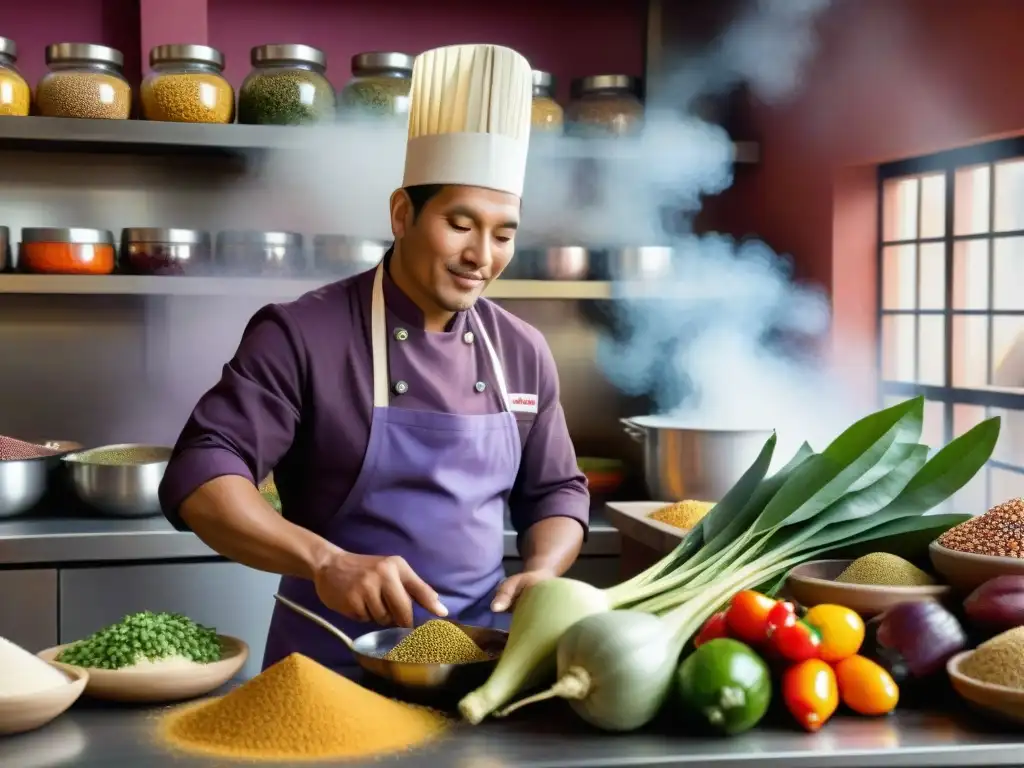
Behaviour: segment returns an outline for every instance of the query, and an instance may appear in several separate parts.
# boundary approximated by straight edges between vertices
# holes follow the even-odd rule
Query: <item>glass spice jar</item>
[[[540,132],[562,132],[565,112],[555,99],[556,84],[553,74],[539,70],[532,70],[533,93],[531,117],[532,130]]]
[[[328,121],[334,119],[336,102],[334,90],[326,77],[326,55],[318,49],[301,44],[276,44],[254,47],[251,53],[252,70],[243,81],[238,93],[238,122],[243,124],[298,125]]]
[[[355,55],[352,59],[352,78],[339,93],[339,111],[349,117],[403,117],[408,115],[412,73],[414,58],[407,54],[395,52],[369,52]]]
[[[223,75],[224,57],[218,49],[203,45],[162,45],[152,48],[149,58],[152,71],[142,82],[140,92],[143,118],[152,121],[225,124],[231,123],[234,117],[234,90]]]
[[[209,233],[197,230],[169,228],[147,228],[125,228],[122,232],[120,262],[122,269],[130,273],[148,275],[193,275],[207,270],[212,259],[211,237]]]
[[[19,255],[19,270],[33,273],[87,275],[106,275],[112,273],[115,267],[115,251],[113,234],[107,230],[83,228],[23,228]]]
[[[235,275],[288,275],[305,271],[305,258],[303,238],[301,234],[285,232],[249,231],[223,231],[217,236],[216,261],[218,268]]]
[[[571,89],[573,100],[569,105],[566,114],[568,129],[573,135],[590,136],[610,136],[617,137],[633,135],[638,132],[642,124],[644,108],[638,95],[640,91],[640,79],[625,75],[598,75],[573,80]]]
[[[31,103],[31,89],[16,67],[17,49],[15,42],[7,38],[0,37],[0,116],[25,116],[29,115]]]
[[[77,43],[57,43],[46,48],[46,61],[50,70],[39,82],[36,93],[36,101],[40,115],[51,117],[113,119],[128,119],[132,101],[132,89],[123,74],[123,56],[120,51],[101,45]]]

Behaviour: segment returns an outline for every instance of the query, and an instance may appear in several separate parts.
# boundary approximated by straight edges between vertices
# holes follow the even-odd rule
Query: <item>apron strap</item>
[[[373,374],[373,395],[374,407],[388,407],[390,403],[388,369],[386,310],[383,292],[384,265],[382,261],[375,270],[371,302],[371,343]],[[483,341],[498,385],[502,404],[505,411],[510,411],[510,401],[503,367],[488,333],[478,315],[471,309],[470,314],[473,320],[473,324]]]

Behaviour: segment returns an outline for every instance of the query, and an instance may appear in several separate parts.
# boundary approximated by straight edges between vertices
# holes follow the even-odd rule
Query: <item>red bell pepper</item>
[[[796,620],[776,629],[771,636],[770,641],[772,649],[780,656],[788,661],[797,663],[820,658],[822,640],[820,632],[812,626],[801,620]]]

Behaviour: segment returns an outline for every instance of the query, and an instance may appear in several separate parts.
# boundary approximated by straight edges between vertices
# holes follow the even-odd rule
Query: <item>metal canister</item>
[[[314,237],[313,250],[313,261],[315,270],[319,273],[343,276],[355,274],[374,267],[382,260],[390,244],[384,241],[354,238],[342,235],[321,234]]]
[[[183,275],[200,273],[209,269],[212,258],[212,239],[210,233],[198,230],[169,228],[143,228],[126,228],[122,232],[120,263],[125,270],[137,274]]]
[[[236,230],[220,232],[217,237],[215,262],[218,268],[230,274],[241,275],[285,275],[305,272],[306,262],[302,235],[294,232]]]

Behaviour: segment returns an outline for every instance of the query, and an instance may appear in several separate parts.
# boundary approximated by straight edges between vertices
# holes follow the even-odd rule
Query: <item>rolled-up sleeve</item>
[[[300,418],[302,395],[306,373],[306,359],[298,331],[283,306],[271,305],[259,311],[248,323],[235,356],[224,368],[220,381],[200,399],[179,437],[160,487],[160,501],[165,516],[178,530],[188,530],[178,513],[181,503],[200,486],[220,476],[239,475],[255,483],[269,473],[292,444]]]
[[[560,398],[558,375],[554,359],[542,336],[539,342],[540,364],[538,388],[539,409],[523,449],[520,469],[510,499],[511,522],[520,537],[534,524],[546,518],[561,516],[578,520],[583,527],[585,537],[589,531],[590,499],[585,477],[579,470],[574,447],[570,438]]]

